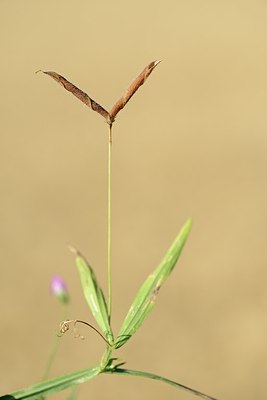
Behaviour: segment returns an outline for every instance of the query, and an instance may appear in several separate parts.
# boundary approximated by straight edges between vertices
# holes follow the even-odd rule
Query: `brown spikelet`
[[[70,92],[90,108],[95,111],[101,115],[105,118],[108,123],[109,121],[109,113],[100,105],[97,102],[92,99],[84,92],[66,79],[62,76],[55,72],[51,71],[40,71],[48,75],[51,77],[60,84],[67,90]]]
[[[60,84],[90,108],[98,113],[103,116],[108,124],[112,125],[119,111],[124,108],[127,103],[139,88],[143,84],[154,69],[161,61],[154,61],[149,63],[128,88],[121,98],[115,103],[110,112],[106,111],[103,107],[92,99],[84,92],[66,79],[62,76],[55,72],[51,71],[44,71],[40,70],[36,72],[42,72],[47,75],[48,75]]]
[[[120,110],[124,108],[127,103],[135,93],[146,80],[151,73],[154,69],[161,61],[162,60],[157,60],[159,61],[154,61],[148,64],[145,68],[137,77],[128,88],[121,98],[117,101],[109,113],[111,121],[114,122],[116,116]]]

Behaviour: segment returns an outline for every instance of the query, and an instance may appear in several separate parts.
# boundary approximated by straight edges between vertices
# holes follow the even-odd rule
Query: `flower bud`
[[[61,303],[66,304],[69,302],[69,296],[66,285],[62,278],[58,276],[54,276],[51,281],[50,290],[51,288],[51,293],[56,296]]]

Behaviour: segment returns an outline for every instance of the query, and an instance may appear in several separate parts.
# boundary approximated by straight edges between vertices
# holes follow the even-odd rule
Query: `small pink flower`
[[[51,293],[56,296],[59,300],[61,302],[66,305],[69,301],[69,296],[66,285],[62,278],[58,276],[54,276],[51,281],[50,290],[51,288]]]

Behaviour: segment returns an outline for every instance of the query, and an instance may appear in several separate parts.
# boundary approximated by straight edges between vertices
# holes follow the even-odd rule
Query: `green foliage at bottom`
[[[29,388],[25,389],[0,397],[1,400],[15,399],[18,400],[24,399],[25,400],[36,399],[40,396],[46,396],[53,393],[66,389],[75,385],[83,383],[95,377],[99,374],[101,370],[99,366],[93,367],[78,371],[68,374],[40,383]]]

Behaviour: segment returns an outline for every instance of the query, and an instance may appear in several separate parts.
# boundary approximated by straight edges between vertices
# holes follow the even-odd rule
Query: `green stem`
[[[105,372],[105,369],[109,363],[111,358],[112,352],[113,350],[111,346],[107,346],[105,351],[101,359],[100,366],[101,371]]]
[[[47,360],[44,372],[42,377],[42,381],[46,380],[47,379],[49,374],[59,346],[60,341],[60,337],[56,335],[51,349]],[[64,311],[62,320],[64,321],[66,319],[68,311],[68,308],[66,304],[64,307]]]
[[[78,397],[79,386],[73,386],[71,389],[69,396],[68,395],[67,400],[76,400]]]
[[[209,400],[217,400],[217,399],[213,397],[191,388],[184,385],[163,377],[152,373],[134,370],[125,369],[117,368],[116,368],[108,370],[102,372],[107,373],[114,373],[124,375],[128,375],[142,377],[161,381],[168,384],[184,390],[204,399]]]
[[[107,261],[108,283],[108,309],[109,323],[111,322],[111,318],[112,298],[111,273],[111,177],[112,155],[112,126],[110,123],[109,128],[109,132],[108,153],[108,228],[107,249]]]

